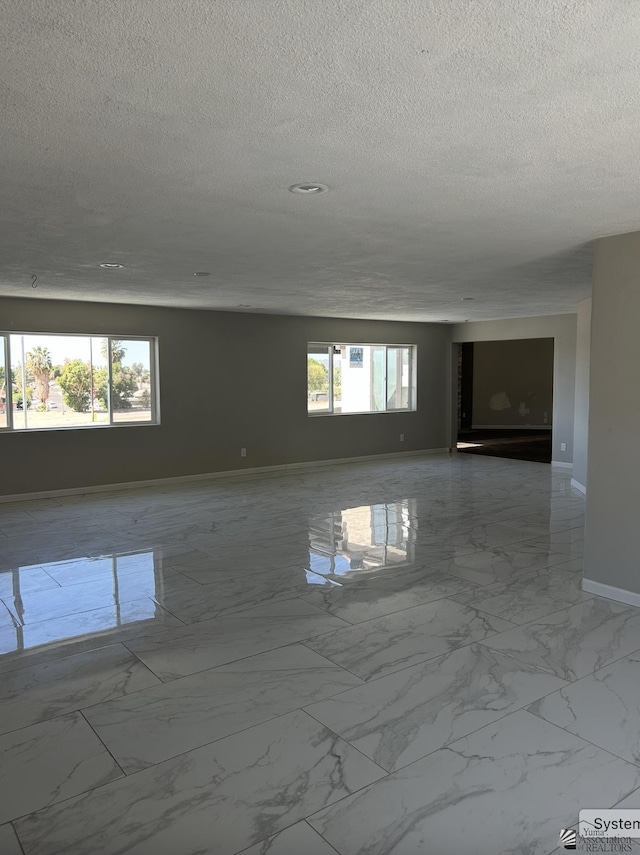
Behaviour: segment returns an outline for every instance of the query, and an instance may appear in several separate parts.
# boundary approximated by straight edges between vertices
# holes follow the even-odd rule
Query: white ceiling
[[[640,229],[640,3],[633,0],[182,0],[8,0],[3,4],[0,40],[0,293],[27,297],[110,301],[337,316],[418,320],[460,320],[570,312],[590,290],[591,241],[601,235]],[[327,183],[331,192],[315,198],[289,194],[288,185],[309,180]],[[125,269],[105,272],[102,261],[120,261]]]

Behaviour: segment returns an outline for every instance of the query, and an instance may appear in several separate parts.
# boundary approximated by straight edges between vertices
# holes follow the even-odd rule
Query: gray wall
[[[159,336],[161,424],[156,426],[8,433],[0,434],[1,459],[0,496],[309,461],[445,447],[449,447],[447,405],[449,390],[445,367],[449,350],[449,333],[445,326],[178,310],[149,307],[23,299],[0,299],[0,330]],[[331,341],[418,344],[417,412],[308,418],[306,407],[306,342]],[[240,459],[240,447],[248,448],[247,459]]]
[[[554,369],[553,434],[552,461],[571,464],[573,456],[576,332],[576,314],[567,314],[493,321],[475,322],[450,325],[451,342],[486,341],[539,338],[554,338]],[[566,443],[566,451],[560,451],[560,444]]]
[[[473,427],[507,426],[512,427],[534,426],[539,427],[551,427],[553,399],[553,339],[523,339],[516,340],[475,343],[473,361]],[[495,395],[501,396],[505,404],[509,401],[510,407],[503,409],[496,409]],[[530,412],[521,414],[521,403]]]
[[[577,317],[576,372],[575,407],[574,418],[574,444],[573,481],[585,491],[587,486],[588,423],[589,415],[589,388],[592,300],[590,298],[579,303]]]
[[[638,523],[640,512],[640,337],[638,333],[640,318],[640,232],[600,239],[596,243],[592,302],[588,482],[584,578],[640,594],[640,562],[638,550]]]

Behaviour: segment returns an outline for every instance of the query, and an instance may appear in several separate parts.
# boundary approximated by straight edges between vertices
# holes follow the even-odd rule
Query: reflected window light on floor
[[[0,573],[2,598],[15,626],[0,632],[0,654],[30,649],[43,645],[79,638],[120,626],[153,619],[158,606],[151,598],[162,594],[162,573],[158,570],[152,551],[115,554],[93,558],[82,557],[68,561],[45,563],[34,566],[23,566]],[[36,589],[30,587],[35,577]]]
[[[319,515],[312,518],[309,530],[310,549],[309,558],[309,569],[312,574],[311,584],[324,584],[327,580],[347,574],[372,572],[390,565],[404,565],[413,561],[417,525],[415,500],[408,499],[400,502],[381,503],[344,509],[327,515]]]

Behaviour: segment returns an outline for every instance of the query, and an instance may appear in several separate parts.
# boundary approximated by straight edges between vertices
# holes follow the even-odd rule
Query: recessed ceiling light
[[[305,195],[316,195],[327,192],[329,188],[326,185],[313,182],[304,182],[302,183],[295,184],[289,187],[289,191],[293,193]]]
[[[476,299],[472,297],[465,297],[460,299],[462,300],[460,301],[472,301]]]
[[[193,273],[194,276],[201,277],[206,277],[210,275],[210,272],[206,271],[198,271]]]
[[[124,267],[124,265],[119,263],[107,262],[103,263],[99,263],[101,268],[110,269],[119,269]]]

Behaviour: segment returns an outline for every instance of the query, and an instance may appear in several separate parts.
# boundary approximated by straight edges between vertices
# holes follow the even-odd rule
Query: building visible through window
[[[415,409],[416,403],[415,384],[415,357],[416,347],[412,345],[382,345],[309,343],[307,350],[307,408],[309,414],[330,414],[371,413]]]

